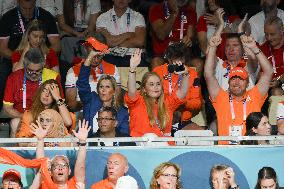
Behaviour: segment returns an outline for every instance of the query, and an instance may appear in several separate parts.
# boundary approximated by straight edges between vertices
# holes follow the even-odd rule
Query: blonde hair
[[[29,24],[27,29],[23,35],[20,43],[17,49],[15,50],[22,52],[26,46],[27,43],[29,43],[29,41],[28,39],[31,32],[36,31],[42,31],[44,33],[44,37],[46,36],[46,32],[44,24],[39,20],[35,19],[29,23]],[[45,40],[42,40],[41,45],[40,43],[39,49],[41,50],[44,55],[48,54],[49,50],[45,42]]]
[[[140,92],[144,99],[146,106],[148,117],[151,125],[153,125],[157,122],[156,121],[154,116],[153,107],[151,96],[150,98],[145,91],[146,84],[148,80],[151,76],[155,76],[158,77],[162,86],[162,82],[160,76],[153,72],[148,72],[144,74],[144,75],[141,82],[141,90]],[[167,122],[169,121],[169,117],[167,108],[164,102],[164,98],[163,85],[161,94],[158,98],[158,116],[157,118],[160,124],[160,127],[162,131],[166,128]]]
[[[154,170],[152,178],[150,184],[150,189],[158,189],[160,188],[158,183],[157,180],[163,173],[165,169],[170,168],[168,167],[173,167],[177,172],[177,184],[176,189],[182,189],[182,185],[180,180],[181,172],[181,171],[180,167],[176,164],[169,162],[163,162],[165,163],[161,163],[158,167],[157,166]]]

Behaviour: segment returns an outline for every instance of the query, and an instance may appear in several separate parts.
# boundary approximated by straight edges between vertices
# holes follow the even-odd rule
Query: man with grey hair
[[[253,37],[256,41],[257,42],[261,44],[265,41],[265,37],[264,30],[263,31],[265,19],[270,18],[268,17],[273,17],[277,16],[278,17],[283,21],[284,21],[284,11],[280,9],[277,8],[277,6],[280,2],[280,0],[261,0],[261,5],[263,10],[250,18],[249,21],[249,22],[251,26],[251,33]]]
[[[263,52],[268,58],[273,68],[274,73],[273,78],[270,84],[270,87],[281,87],[281,84],[284,83],[284,34],[283,21],[278,17],[270,17],[265,20],[264,28],[265,38],[266,39],[265,43],[260,46],[262,47],[260,47]]]
[[[31,107],[32,103],[32,98],[36,91],[43,82],[50,79],[55,79],[60,84],[60,79],[58,73],[48,69],[44,68],[45,59],[43,54],[39,48],[32,48],[24,55],[24,68],[10,74],[7,81],[5,90],[4,95],[3,104],[3,108],[6,114],[11,118],[13,118],[10,123],[11,127],[10,137],[14,138],[16,133],[19,122],[25,110],[27,110]],[[59,84],[61,90],[62,92],[62,88]]]

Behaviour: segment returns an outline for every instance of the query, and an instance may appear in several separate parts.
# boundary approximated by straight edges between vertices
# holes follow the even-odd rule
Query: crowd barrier
[[[106,177],[106,164],[108,156],[112,153],[118,152],[123,154],[128,158],[130,168],[127,174],[133,176],[138,182],[141,189],[148,189],[152,174],[154,168],[162,162],[169,161],[176,163],[181,167],[182,171],[181,180],[185,189],[210,189],[210,170],[213,165],[218,164],[226,164],[232,167],[235,171],[236,175],[236,179],[241,189],[253,189],[257,180],[257,176],[258,170],[264,166],[270,166],[274,168],[278,175],[280,185],[284,187],[284,166],[283,162],[284,152],[284,145],[262,145],[256,146],[226,145],[196,146],[169,146],[161,147],[149,146],[115,147],[87,147],[86,174],[86,188],[90,188],[91,184],[103,179]],[[53,148],[46,148],[46,155],[51,158],[55,155],[59,154],[68,156],[73,168],[76,156],[76,147],[61,148],[55,147]],[[15,166],[0,164],[0,176],[7,169],[12,167],[18,169],[22,174],[24,187],[27,187],[32,181],[36,170]],[[35,148],[31,147],[20,148],[18,147],[6,147],[9,149],[26,158],[31,159],[35,157]],[[132,138],[131,140],[149,143],[149,140],[154,141],[163,141],[168,140],[163,138],[154,138],[150,139],[144,138]],[[280,136],[270,136],[268,137],[247,137],[242,139],[246,140],[257,139],[268,139],[272,140],[284,139]],[[6,139],[0,141],[0,143],[4,143],[15,142],[28,139]],[[217,140],[223,137],[201,137],[205,140]],[[47,139],[46,141],[52,142],[57,141],[66,141],[66,139]],[[89,142],[106,141],[101,139],[88,139]],[[201,140],[200,137],[191,137],[186,141],[195,140]],[[225,137],[227,140],[240,139],[239,137]],[[106,139],[109,140],[127,140],[122,138]],[[181,138],[174,138],[174,140],[186,140]],[[74,141],[74,139],[67,139],[67,141]],[[29,139],[30,141],[35,142],[35,139]]]

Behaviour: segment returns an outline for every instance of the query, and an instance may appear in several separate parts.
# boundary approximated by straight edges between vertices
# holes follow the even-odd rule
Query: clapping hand
[[[255,41],[253,37],[251,36],[242,35],[240,38],[242,42],[243,46],[249,48],[249,49],[258,48]]]
[[[88,121],[84,120],[83,119],[82,123],[80,119],[78,124],[79,126],[79,128],[77,132],[74,130],[72,131],[75,137],[79,139],[79,142],[84,143],[85,143],[88,136],[88,134],[91,128],[89,127],[88,126]]]
[[[215,33],[215,35],[221,35],[222,32],[224,28],[225,24],[223,16],[224,16],[225,12],[223,8],[219,8],[215,11],[217,12],[215,13],[218,19],[219,24],[217,29]]]
[[[245,16],[238,26],[238,33],[240,33],[244,32],[244,28],[246,24],[247,20],[248,13],[247,15],[247,12]]]

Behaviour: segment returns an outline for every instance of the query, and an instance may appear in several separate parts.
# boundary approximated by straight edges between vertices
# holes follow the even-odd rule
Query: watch
[[[56,102],[57,106],[65,105],[65,100],[61,98],[62,99],[58,99]]]

